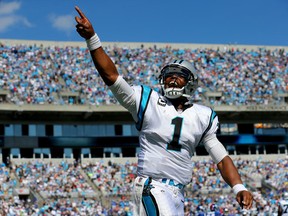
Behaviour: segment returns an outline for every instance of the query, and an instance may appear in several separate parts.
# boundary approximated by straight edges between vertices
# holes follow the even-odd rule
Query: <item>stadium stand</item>
[[[1,179],[10,176],[10,181],[5,181],[1,188],[2,196],[3,211],[9,209],[16,214],[21,212],[25,215],[29,214],[55,214],[51,212],[54,211],[59,214],[66,213],[77,215],[126,215],[132,215],[133,207],[131,200],[132,183],[136,172],[136,163],[135,158],[111,158],[103,159],[99,158],[98,160],[83,160],[80,164],[76,161],[68,162],[64,159],[58,163],[52,160],[35,160],[25,159],[14,161],[10,164],[10,169],[2,164],[1,169],[7,172],[2,172]],[[287,189],[287,176],[288,160],[286,155],[259,156],[258,158],[246,156],[233,157],[234,162],[241,172],[241,175],[245,178],[258,178],[261,176],[262,181],[269,186],[264,186],[262,182],[259,188],[253,184],[249,186],[249,180],[247,187],[251,188],[255,197],[255,203],[253,209],[246,214],[252,215],[260,215],[261,213],[271,215],[277,212],[277,201]],[[197,211],[197,207],[201,206],[207,212],[212,204],[216,204],[223,213],[227,210],[231,215],[242,214],[242,210],[237,206],[230,188],[224,183],[215,165],[209,157],[197,157],[191,160],[195,167],[192,175],[191,184],[185,189],[186,193],[185,207],[188,215],[194,215]],[[26,188],[32,192],[27,195],[17,196],[15,188],[23,191]]]
[[[120,108],[110,92],[103,84],[97,73],[92,65],[85,43],[65,42],[0,40],[0,144],[1,148],[0,185],[0,215],[133,215],[133,206],[131,202],[132,183],[136,173],[137,132],[126,112]],[[120,73],[132,84],[142,84],[157,86],[157,76],[159,69],[172,58],[183,58],[195,61],[200,74],[200,85],[193,100],[215,108],[221,122],[219,134],[249,188],[254,192],[255,202],[252,211],[244,212],[239,208],[229,187],[223,182],[214,164],[200,147],[191,161],[195,168],[192,174],[191,183],[186,189],[185,215],[195,215],[199,210],[209,211],[212,204],[217,206],[224,215],[272,215],[276,213],[278,202],[284,192],[288,190],[287,126],[288,120],[288,60],[286,47],[263,47],[234,45],[117,43],[103,43],[106,50],[115,62]]]
[[[138,47],[134,44],[104,44],[104,47],[116,64],[120,73],[132,84],[137,84],[141,83],[150,86],[157,86],[157,75],[162,66],[174,58],[186,59],[194,61],[199,73],[201,84],[195,96],[194,100],[213,105],[226,104],[230,105],[273,104],[277,105],[287,103],[287,53],[283,47],[265,47],[216,45],[212,46],[194,45],[164,45],[159,44],[151,46],[144,44]],[[44,42],[13,41],[1,41],[1,65],[0,69],[1,81],[1,98],[3,102],[19,104],[29,103],[36,104],[88,104],[95,105],[117,103],[100,79],[91,79],[99,76],[93,67],[89,53],[82,43],[70,43],[56,44]]]

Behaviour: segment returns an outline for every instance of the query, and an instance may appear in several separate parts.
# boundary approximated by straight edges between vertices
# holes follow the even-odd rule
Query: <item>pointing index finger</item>
[[[83,12],[82,12],[78,6],[75,6],[75,8],[78,13],[82,19],[86,19],[86,17]]]

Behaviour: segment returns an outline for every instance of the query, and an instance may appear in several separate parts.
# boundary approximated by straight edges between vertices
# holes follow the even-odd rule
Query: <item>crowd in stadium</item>
[[[82,163],[79,162],[71,163],[64,161],[58,164],[47,163],[37,160],[25,162],[19,164],[1,165],[0,174],[0,193],[1,197],[0,202],[1,208],[0,215],[71,215],[133,215],[133,205],[131,201],[131,194],[133,181],[136,173],[136,164],[128,161],[124,164],[120,164],[110,162],[105,165],[102,161]],[[201,160],[193,162],[195,168],[193,172],[190,185],[185,190],[186,195],[185,204],[185,215],[200,215],[212,211],[219,212],[219,215],[261,215],[265,216],[272,215],[277,213],[279,199],[281,199],[284,192],[288,190],[288,175],[287,171],[288,167],[288,159],[280,159],[275,161],[249,160],[238,159],[234,161],[245,181],[245,176],[251,177],[261,175],[263,180],[267,183],[272,186],[273,190],[266,188],[264,193],[257,188],[251,188],[254,196],[255,202],[252,210],[247,211],[243,211],[235,200],[235,196],[221,178],[220,174],[212,160]],[[19,187],[30,188],[33,193],[39,195],[32,198],[21,199],[12,192],[14,187]],[[87,196],[92,190],[95,196]],[[202,192],[206,187],[209,191],[209,193]],[[109,201],[106,205],[103,200]]]
[[[116,164],[111,162],[106,165],[102,162],[88,163],[70,163],[63,161],[59,164],[45,163],[41,161],[32,161],[28,163],[0,165],[0,215],[14,216],[19,215],[121,215],[133,216],[133,205],[131,201],[132,184],[136,174],[136,163]],[[288,92],[288,52],[282,49],[269,50],[265,48],[251,49],[239,49],[231,47],[222,47],[218,49],[201,48],[195,49],[179,49],[168,46],[164,48],[152,47],[129,48],[112,46],[105,47],[120,72],[130,84],[141,84],[159,88],[157,78],[161,67],[175,58],[192,60],[199,72],[200,85],[194,97],[198,101],[208,100],[204,97],[206,92],[222,92],[222,97],[208,101],[211,105],[247,105],[258,104],[263,105],[270,104],[279,105],[285,102],[279,95]],[[0,86],[1,94],[5,93],[5,97],[0,97],[0,103],[27,104],[51,104],[64,105],[71,104],[90,105],[113,104],[117,103],[115,99],[100,78],[92,63],[89,51],[85,48],[70,46],[63,47],[31,45],[18,45],[4,44],[0,42]],[[251,211],[243,211],[235,200],[235,196],[228,185],[223,181],[215,164],[210,160],[202,160],[193,162],[194,169],[190,183],[185,189],[186,196],[185,203],[185,216],[200,215],[212,211],[224,215],[234,216],[239,215],[272,215],[277,213],[278,203],[285,191],[288,191],[288,158],[275,161],[249,160],[238,159],[234,161],[244,179],[249,178],[260,179],[271,187],[261,191],[257,188],[250,188],[253,192],[255,203]],[[23,199],[17,196],[13,190],[17,187],[29,188],[33,196]],[[74,93],[75,97],[63,97]],[[102,200],[110,200],[107,204]]]
[[[176,58],[194,61],[195,65],[199,72],[200,86],[195,95],[195,100],[200,101],[206,98],[202,95],[206,92],[222,92],[222,97],[210,100],[209,103],[214,104],[244,105],[251,104],[280,104],[284,102],[279,94],[288,92],[288,53],[283,49],[270,50],[265,48],[251,49],[238,49],[231,47],[224,47],[217,49],[200,48],[196,49],[181,49],[169,47],[160,48],[154,47],[129,48],[112,46],[106,46],[105,49],[115,63],[120,73],[132,84],[142,84],[150,86],[157,86],[157,79],[160,68],[172,59]],[[0,89],[7,92],[6,98],[0,98],[4,102],[19,104],[27,103],[38,104],[89,104],[93,105],[117,103],[111,93],[103,83],[102,79],[97,79],[98,75],[94,68],[89,52],[86,48],[70,46],[60,47],[56,46],[24,45],[17,45],[0,43]],[[78,97],[62,97],[67,93],[75,93]]]

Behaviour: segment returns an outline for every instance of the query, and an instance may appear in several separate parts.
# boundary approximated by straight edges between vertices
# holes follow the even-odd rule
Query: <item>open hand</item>
[[[80,36],[87,40],[88,39],[90,39],[95,33],[95,32],[91,23],[85,15],[80,9],[78,6],[75,6],[75,8],[78,13],[80,17],[76,16],[75,19],[77,23],[76,27],[76,31],[78,32]]]

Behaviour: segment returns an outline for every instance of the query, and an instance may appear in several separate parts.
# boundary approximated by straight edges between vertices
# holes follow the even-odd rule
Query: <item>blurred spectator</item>
[[[104,48],[111,57],[120,73],[132,84],[142,83],[149,86],[157,86],[157,80],[159,69],[172,59],[185,59],[194,61],[202,80],[194,99],[198,102],[203,102],[205,92],[222,92],[222,97],[208,102],[214,105],[225,104],[229,105],[272,104],[279,104],[283,103],[278,94],[288,92],[288,63],[287,52],[278,49],[272,50],[260,48],[254,50],[229,48],[215,49],[204,48],[190,49],[179,49],[168,46],[164,48],[151,47],[147,48],[142,47],[138,48],[115,47],[108,46]],[[87,104],[96,105],[117,103],[111,93],[103,83],[102,79],[95,79],[98,75],[94,68],[86,48],[69,46],[63,47],[52,46],[26,45],[10,45],[2,44],[0,51],[0,89],[8,91],[6,102],[18,104],[28,103],[37,104]],[[77,100],[73,97],[63,98],[67,93],[76,94]]]

